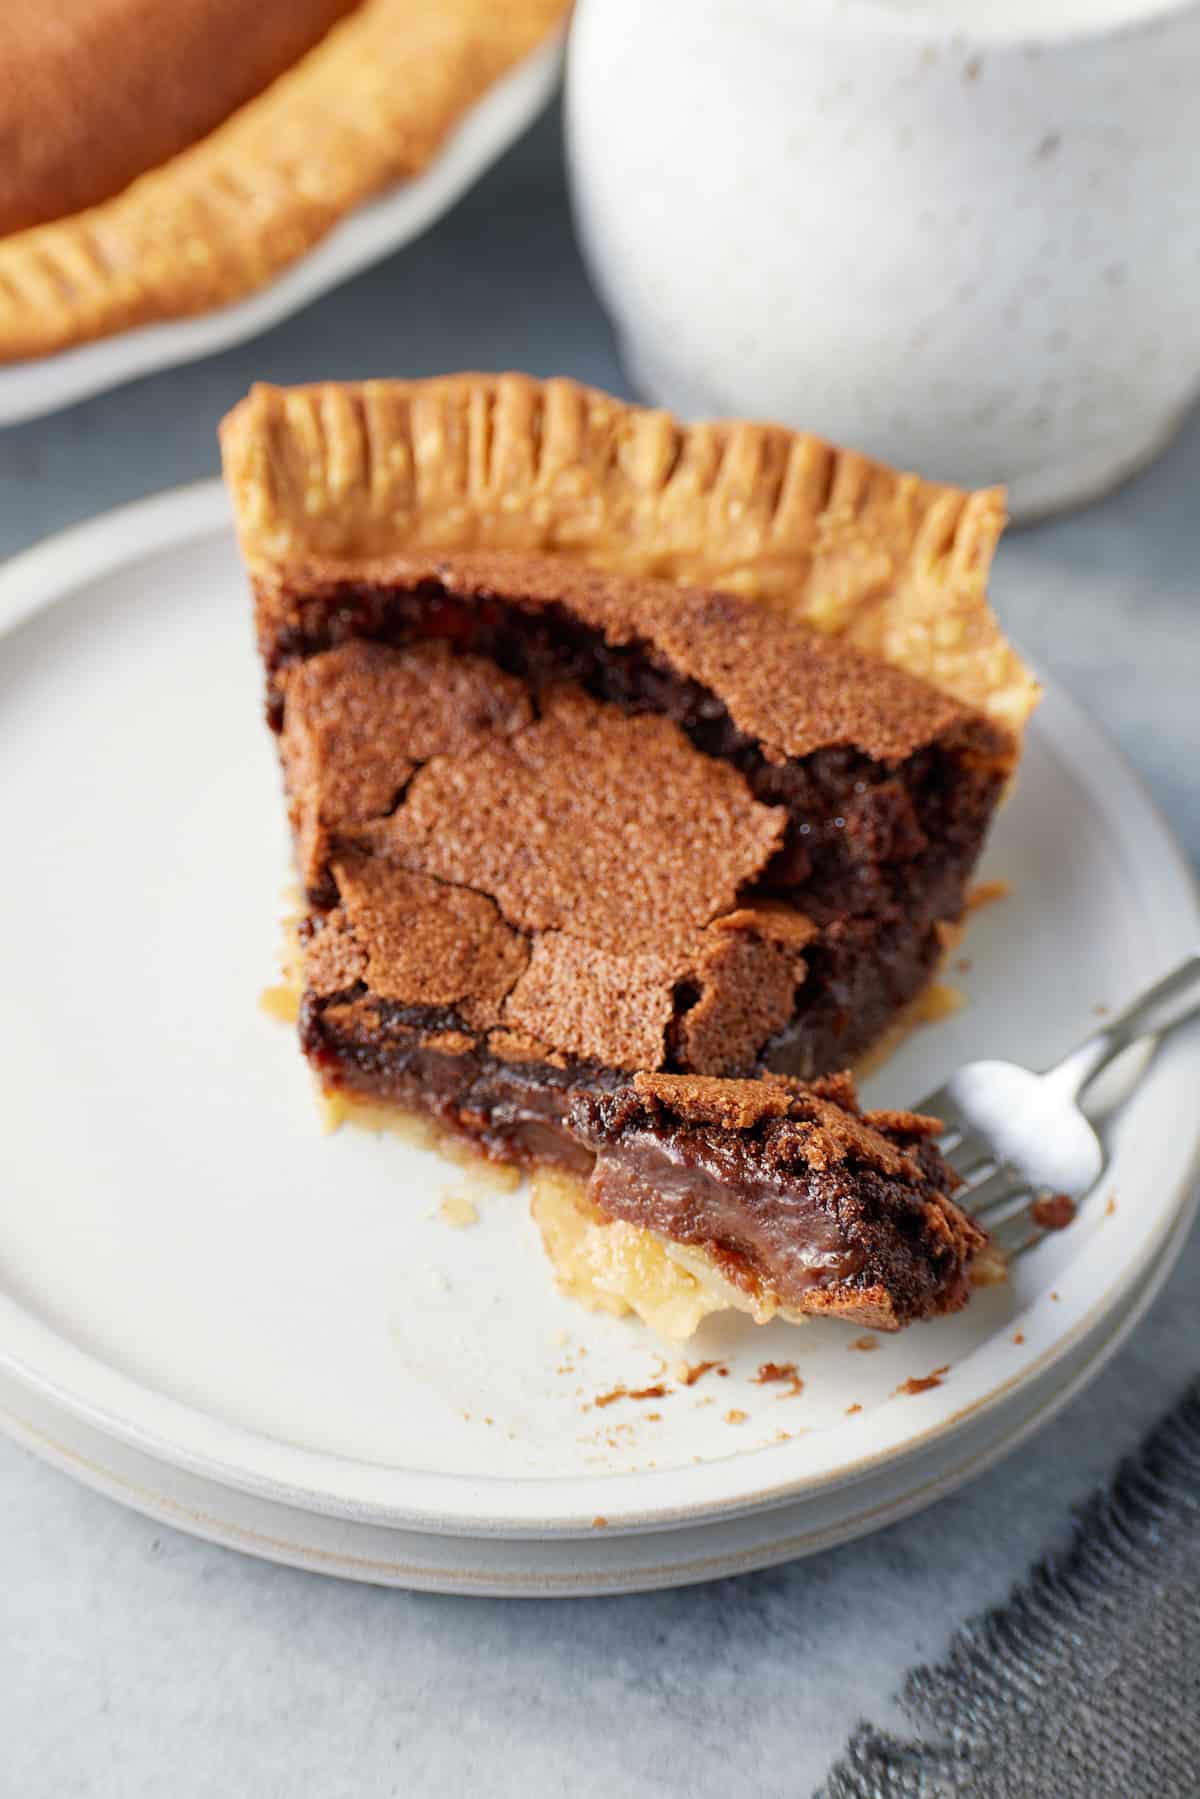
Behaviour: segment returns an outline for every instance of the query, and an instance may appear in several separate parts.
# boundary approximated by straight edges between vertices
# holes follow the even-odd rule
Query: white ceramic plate
[[[389,1137],[319,1133],[306,1072],[287,1031],[258,1012],[256,994],[272,978],[287,851],[274,750],[262,723],[246,590],[216,484],[160,496],[65,534],[0,571],[0,789],[9,871],[0,957],[7,1027],[0,1040],[0,1367],[16,1432],[40,1431],[150,1511],[169,1490],[190,1527],[300,1561],[327,1532],[315,1565],[421,1584],[527,1591],[543,1567],[548,1591],[654,1584],[796,1552],[882,1521],[955,1484],[1033,1425],[1098,1363],[1173,1256],[1197,1150],[1200,1038],[1182,1034],[1164,1048],[1112,1133],[1112,1169],[1075,1224],[1020,1264],[1010,1287],[977,1294],[966,1314],[855,1350],[852,1329],[710,1322],[687,1352],[729,1367],[683,1388],[642,1326],[583,1314],[555,1294],[521,1195],[473,1191],[481,1222],[455,1232],[439,1216],[439,1198],[464,1187],[461,1170]],[[915,1037],[870,1087],[876,1101],[912,1101],[971,1053],[1047,1061],[1193,943],[1200,919],[1185,861],[1118,754],[1064,696],[1051,690],[1036,724],[1018,792],[999,822],[985,872],[1011,880],[1014,897],[977,915],[965,943],[967,1008]],[[795,1360],[806,1385],[796,1398],[754,1379],[764,1361]],[[896,1389],[947,1364],[942,1384],[916,1396]],[[662,1382],[662,1398],[595,1400]],[[788,1530],[748,1519],[784,1506]],[[678,1531],[699,1546],[663,1554]],[[173,1471],[153,1492],[144,1467]]]
[[[409,243],[450,208],[536,117],[557,84],[562,60],[561,32],[503,77],[465,116],[433,163],[416,179],[402,183],[352,213],[303,258],[260,291],[239,302],[193,318],[139,327],[45,358],[0,366],[0,427],[41,416],[139,376],[210,355],[261,333],[376,261]]]
[[[928,1453],[892,1461],[860,1481],[706,1523],[686,1523],[662,1530],[616,1532],[593,1527],[588,1536],[464,1536],[395,1528],[292,1505],[282,1498],[238,1489],[135,1448],[0,1370],[0,1427],[31,1451],[106,1496],[193,1535],[287,1565],[383,1585],[483,1596],[528,1597],[594,1596],[682,1585],[745,1572],[821,1551],[897,1521],[941,1498],[985,1470],[1045,1424],[1100,1370],[1141,1317],[1173,1264],[1196,1211],[1193,1198],[1160,1256],[1106,1327],[1090,1333],[1049,1370],[956,1431],[943,1432]]]

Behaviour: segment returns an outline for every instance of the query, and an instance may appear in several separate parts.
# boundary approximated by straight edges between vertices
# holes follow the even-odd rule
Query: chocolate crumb
[[[1018,1330],[1014,1333],[1012,1341],[1017,1345],[1022,1345],[1025,1341],[1025,1336],[1023,1332]]]
[[[755,1380],[755,1384],[787,1383],[788,1391],[779,1397],[799,1396],[803,1391],[805,1382],[798,1374],[794,1363],[785,1363],[765,1362],[759,1367]]]
[[[1034,1223],[1044,1230],[1055,1231],[1065,1228],[1073,1222],[1076,1216],[1077,1208],[1073,1199],[1064,1192],[1037,1198],[1031,1208],[1031,1216]]]
[[[694,1364],[680,1363],[674,1371],[675,1377],[680,1384],[688,1387],[692,1386],[711,1370],[718,1367],[717,1360],[707,1360]]]
[[[668,1395],[669,1390],[659,1382],[640,1389],[629,1389],[621,1383],[608,1392],[595,1397],[593,1404],[598,1408],[604,1408],[624,1398],[639,1400],[660,1398]]]
[[[917,1395],[942,1385],[942,1379],[949,1371],[948,1364],[935,1369],[927,1377],[911,1377],[896,1389],[896,1394]]]

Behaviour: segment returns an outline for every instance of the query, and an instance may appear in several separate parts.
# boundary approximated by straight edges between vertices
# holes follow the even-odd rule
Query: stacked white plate
[[[461,1168],[389,1135],[321,1132],[306,1071],[288,1031],[258,1009],[257,994],[273,980],[288,858],[274,749],[263,725],[247,598],[219,488],[207,485],[161,496],[68,533],[0,571],[0,791],[9,869],[0,956],[6,1027],[0,1038],[0,1425],[81,1480],[168,1523],[260,1555],[350,1577],[451,1591],[530,1594],[618,1591],[702,1579],[809,1552],[896,1519],[970,1478],[1048,1418],[1109,1356],[1165,1278],[1188,1226],[1199,1139],[1200,1035],[1182,1033],[1165,1046],[1111,1128],[1112,1166],[1074,1225],[1019,1262],[1008,1286],[979,1292],[961,1317],[870,1340],[849,1328],[711,1321],[685,1350],[663,1346],[635,1322],[586,1315],[556,1294],[522,1195],[480,1187]],[[1010,882],[1012,895],[975,916],[952,978],[968,996],[960,1012],[916,1034],[867,1091],[875,1102],[911,1103],[972,1054],[1048,1062],[1196,942],[1200,915],[1187,864],[1127,767],[1095,726],[1052,687],[1036,720],[1017,793],[999,820],[983,874]],[[452,1230],[444,1198],[467,1195],[479,1222]],[[798,1381],[760,1379],[765,1363],[794,1363]]]

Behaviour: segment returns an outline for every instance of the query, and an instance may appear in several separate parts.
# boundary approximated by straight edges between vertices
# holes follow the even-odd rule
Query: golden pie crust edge
[[[534,49],[566,16],[567,0],[366,0],[275,82],[199,142],[143,175],[116,196],[77,214],[0,238],[0,363],[42,356],[139,325],[201,313],[247,296],[297,260],[364,199],[426,168],[460,118],[500,76]]]
[[[1003,489],[969,491],[921,479],[785,427],[737,420],[682,425],[667,412],[636,406],[565,379],[537,380],[521,374],[460,374],[417,381],[385,380],[252,390],[221,425],[223,459],[244,559],[259,587],[302,580],[310,563],[352,566],[393,554],[508,550],[566,555],[604,569],[694,583],[749,595],[927,681],[1019,735],[1040,694],[1035,679],[1001,631],[987,597],[987,574],[1005,518]]]

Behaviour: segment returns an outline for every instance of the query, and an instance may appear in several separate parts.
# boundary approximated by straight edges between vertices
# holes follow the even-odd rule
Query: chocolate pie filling
[[[570,1106],[569,1123],[596,1156],[588,1195],[606,1216],[649,1228],[664,1238],[702,1248],[728,1278],[752,1293],[766,1289],[783,1304],[801,1310],[842,1311],[892,1329],[932,1311],[956,1309],[967,1297],[967,1269],[983,1238],[947,1196],[958,1183],[930,1140],[938,1123],[908,1114],[859,1113],[852,1083],[844,1075],[806,1087],[787,1081],[732,1082],[685,1076],[640,1075],[613,1094],[579,1093]]]
[[[1015,749],[1002,730],[929,686],[736,596],[610,577],[556,559],[499,556],[382,564],[259,588],[259,627],[309,911],[303,927],[302,1046],[326,1085],[435,1115],[494,1155],[590,1170],[599,1133],[613,1129],[613,1094],[635,1070],[715,1077],[818,1076],[861,1055],[928,980],[964,893]],[[689,1242],[694,1228],[753,1280],[772,1270],[782,1292],[868,1281],[868,1231],[845,1234],[848,1170],[804,1175],[779,1158],[783,1126],[748,1148],[624,1125],[619,1179],[606,1150],[593,1191],[603,1209]],[[885,1176],[856,1169],[861,1203],[892,1219]]]

